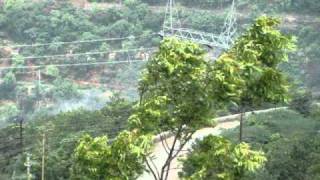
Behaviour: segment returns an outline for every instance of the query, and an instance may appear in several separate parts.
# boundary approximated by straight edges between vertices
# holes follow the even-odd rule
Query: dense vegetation
[[[135,179],[143,173],[151,151],[151,136],[168,130],[179,140],[187,143],[191,135],[199,128],[213,125],[211,119],[216,115],[269,107],[265,102],[289,104],[291,110],[255,115],[243,120],[242,127],[226,132],[223,138],[210,136],[194,145],[193,150],[185,161],[181,179],[237,179],[240,175],[244,179],[280,180],[284,179],[301,180],[315,180],[320,177],[319,130],[320,110],[315,97],[318,93],[320,76],[319,49],[320,7],[317,0],[279,0],[263,1],[237,0],[239,38],[236,44],[214,63],[207,63],[204,49],[196,44],[171,39],[160,43],[161,38],[157,34],[162,28],[166,1],[150,0],[90,0],[95,3],[85,8],[79,7],[67,1],[55,0],[34,1],[16,0],[0,1],[0,68],[8,66],[17,67],[53,64],[39,69],[0,69],[0,179],[27,179],[26,158],[31,153],[31,173],[34,179],[41,179],[42,147],[45,151],[45,179]],[[231,4],[232,0],[175,0],[182,26],[208,32],[219,33],[224,22],[225,12]],[[150,48],[160,47],[150,63],[118,64],[71,67],[59,67],[54,64],[69,63],[94,63],[141,59],[140,53],[151,53],[145,50],[129,51],[124,50]],[[124,38],[111,41],[107,40],[87,43],[51,44],[44,46],[13,46],[17,44],[31,44],[55,42],[86,41],[111,38]],[[280,31],[276,30],[279,21],[275,19],[261,19],[260,24],[252,20],[264,13],[281,17]],[[25,57],[83,53],[102,52],[94,55],[68,56],[41,58],[29,58]],[[170,161],[176,155],[170,154],[162,172],[162,180],[171,166]],[[291,34],[297,37],[296,51],[291,53],[286,63],[286,56],[293,48],[293,38],[282,34]],[[146,68],[143,78],[138,85],[139,73]],[[237,145],[241,130],[243,143]],[[248,154],[242,159],[238,152]],[[209,160],[199,164],[199,159]],[[220,161],[225,162],[224,166],[218,165]],[[111,53],[118,50],[125,52]]]
[[[282,111],[277,111],[270,113],[258,115],[253,115],[248,118],[244,126],[244,139],[253,146],[258,149],[262,149],[266,153],[268,161],[266,163],[265,168],[260,171],[248,179],[267,180],[298,179],[315,180],[319,178],[319,160],[320,154],[319,147],[319,130],[320,124],[319,119],[319,115],[305,117],[301,114],[299,114],[290,110],[286,110]],[[226,136],[229,137],[235,141],[237,141],[237,130],[232,130],[225,133]]]
[[[70,179],[70,171],[69,169],[73,162],[71,158],[76,144],[79,138],[85,134],[89,134],[93,136],[99,136],[107,134],[109,138],[113,138],[121,131],[127,129],[127,122],[132,110],[132,103],[126,101],[118,97],[114,97],[105,107],[97,111],[91,111],[80,109],[75,111],[63,113],[49,117],[47,115],[34,120],[24,127],[23,145],[19,145],[19,126],[15,125],[7,127],[1,130],[1,143],[0,148],[1,155],[0,164],[11,164],[11,166],[1,166],[1,172],[10,175],[11,177],[13,169],[15,178],[25,178],[24,166],[26,154],[19,154],[25,150],[32,155],[33,169],[33,175],[38,179],[41,175],[41,165],[40,167],[41,158],[42,136],[44,135],[47,142],[45,145],[49,150],[46,156],[46,161],[48,166],[46,178],[51,179],[56,179],[56,177],[63,179]]]
[[[94,169],[106,178],[113,178],[114,174],[104,170],[105,166],[113,166],[102,164],[92,167],[97,162],[96,158],[91,158],[91,154],[98,154],[106,152],[122,152],[123,157],[134,157],[118,164],[119,169],[125,164],[137,162],[145,163],[155,180],[168,180],[172,162],[176,158],[198,129],[209,126],[215,111],[220,107],[226,106],[232,102],[242,105],[241,101],[253,102],[252,104],[264,102],[276,102],[284,100],[287,92],[284,78],[277,68],[277,64],[287,59],[287,54],[294,46],[293,38],[286,36],[277,30],[278,23],[277,19],[262,16],[242,35],[236,41],[234,47],[224,53],[213,63],[205,60],[205,53],[198,45],[192,42],[179,40],[175,38],[164,39],[160,45],[159,50],[148,63],[139,84],[139,101],[133,113],[129,119],[130,128],[137,139],[145,137],[159,135],[167,153],[164,163],[159,167],[153,167],[149,164],[154,164],[152,156],[149,151],[150,143],[146,142],[138,146],[137,142],[129,140],[129,147],[136,147],[130,151],[123,151],[121,147],[112,145],[119,142],[117,138],[108,149],[99,137],[92,140],[88,136],[78,146],[76,152],[78,160],[76,161],[84,169]],[[188,165],[196,159],[208,158],[209,163],[194,163],[195,171],[185,174],[185,179],[244,179],[247,173],[262,167],[266,160],[263,153],[252,150],[246,143],[242,143],[238,146],[232,145],[222,139],[209,137],[204,139],[204,145],[200,142],[200,151],[196,148],[188,155],[186,163]],[[132,165],[131,173],[135,175],[141,173],[141,164]],[[169,144],[164,140],[163,131],[173,135],[173,143]],[[123,170],[121,176],[125,179],[133,179],[132,175]],[[226,163],[226,167],[217,167],[217,171],[212,169],[220,162]],[[226,151],[225,156],[212,156],[220,151]],[[220,144],[216,149],[214,143]],[[122,142],[120,134],[119,141]],[[87,153],[82,153],[85,149]],[[242,119],[240,126],[242,128]],[[242,141],[242,135],[239,140]],[[93,146],[92,142],[97,145]]]
[[[195,144],[192,148],[192,154],[188,155],[187,159],[183,161],[183,172],[179,175],[183,178],[192,180],[205,179],[237,179],[241,180],[244,179],[248,179],[248,174],[254,172],[262,166],[267,159],[265,157],[263,152],[257,152],[250,150],[250,146],[245,143],[241,143],[236,145],[231,143],[227,140],[225,138],[209,135],[202,140],[195,143]]]

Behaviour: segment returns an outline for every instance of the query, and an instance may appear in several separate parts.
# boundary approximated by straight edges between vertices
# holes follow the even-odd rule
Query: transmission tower
[[[179,14],[175,7],[175,3],[174,0],[168,0],[166,8],[165,17],[162,30],[159,34],[163,37],[169,37],[174,36],[183,39],[188,40],[214,48],[219,48],[217,49],[225,50],[229,48],[233,41],[234,37],[236,33],[236,11],[235,4],[234,0],[232,2],[231,7],[229,11],[223,27],[223,31],[219,34],[204,32],[186,28],[182,28],[180,23]]]
[[[224,23],[223,31],[220,36],[221,37],[221,41],[224,45],[224,47],[229,48],[232,44],[234,40],[237,30],[236,25],[237,27],[236,16],[236,12],[235,1],[233,0],[232,3],[231,7],[229,11],[226,19]]]

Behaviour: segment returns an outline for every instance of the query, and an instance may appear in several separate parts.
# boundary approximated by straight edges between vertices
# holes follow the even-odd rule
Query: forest
[[[0,0],[0,180],[68,180],[177,180],[320,180],[320,12],[319,0],[100,0]],[[219,34],[217,48],[207,44],[203,37]],[[178,25],[182,28],[165,31],[166,22],[169,26]],[[194,34],[186,38],[187,33]]]

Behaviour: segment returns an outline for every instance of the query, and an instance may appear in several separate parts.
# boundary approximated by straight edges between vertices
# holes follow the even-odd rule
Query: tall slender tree
[[[278,67],[279,64],[288,60],[288,53],[294,50],[295,46],[295,37],[285,35],[277,28],[280,23],[279,19],[263,16],[256,20],[254,24],[237,40],[232,48],[218,59],[213,72],[217,78],[214,78],[215,82],[212,84],[217,96],[225,100],[226,101],[231,101],[237,104],[241,115],[239,140],[243,140],[242,136],[243,136],[242,128],[244,113],[248,108],[256,107],[261,105],[266,102],[276,103],[281,102],[286,102],[288,98],[287,94],[288,90],[288,84],[285,76]],[[221,89],[226,90],[225,96],[221,97]]]
[[[204,58],[205,52],[197,45],[191,42],[177,40],[179,39],[171,38],[163,41],[158,52],[155,56],[148,64],[145,72],[139,86],[140,96],[140,102],[136,109],[135,113],[130,117],[131,128],[138,130],[141,134],[151,133],[160,135],[163,142],[164,147],[168,153],[165,162],[156,174],[157,170],[150,168],[150,170],[156,179],[163,180],[168,178],[172,160],[175,159],[185,145],[191,138],[195,131],[201,127],[208,124],[213,115],[213,105],[211,89],[208,88],[210,81],[210,76],[209,72],[211,68],[210,64]],[[173,144],[167,144],[164,139],[163,131],[173,135],[174,139]],[[148,161],[152,161],[149,157]]]

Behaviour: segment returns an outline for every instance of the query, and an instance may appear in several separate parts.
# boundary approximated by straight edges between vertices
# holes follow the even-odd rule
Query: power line
[[[99,39],[87,40],[78,41],[62,42],[52,42],[48,43],[30,44],[12,45],[10,45],[0,46],[0,48],[4,48],[9,47],[13,48],[30,47],[38,47],[43,46],[56,45],[73,44],[90,43],[95,42],[112,41],[122,40],[129,39],[135,39],[141,37],[146,37],[158,34],[156,33],[152,33],[147,35],[133,36],[124,37],[114,38]]]
[[[149,60],[133,60],[127,61],[129,60],[125,60],[123,61],[113,61],[105,62],[87,63],[82,63],[64,64],[51,64],[43,65],[27,66],[9,67],[0,67],[0,70],[15,69],[21,69],[36,68],[40,68],[49,66],[64,67],[71,67],[86,66],[97,65],[114,64],[130,63],[145,62]]]
[[[51,55],[39,56],[32,56],[22,57],[20,58],[27,59],[39,59],[46,58],[63,57],[69,57],[82,56],[95,55],[111,53],[129,52],[136,51],[153,50],[157,49],[154,47],[152,48],[144,48],[130,49],[124,50],[106,51],[90,52],[84,53],[66,54]],[[11,57],[9,58],[0,58],[1,61],[6,60],[11,60],[15,58]]]
[[[109,136],[114,136],[118,134],[122,131],[128,129],[128,125],[121,125],[117,127],[112,127],[106,128],[109,126],[93,125],[83,125],[83,127],[74,127],[74,125],[56,125],[51,128],[55,128],[51,130],[59,130],[71,128],[69,130],[73,129],[74,130],[78,132],[88,133],[91,132],[96,132],[98,129],[100,133],[97,134],[105,134]],[[33,140],[37,139],[40,140],[41,138],[41,133],[43,133],[44,132],[39,130],[32,134],[28,133],[24,135],[25,141]],[[19,143],[18,141],[14,140],[11,141],[7,141],[5,146],[0,147],[0,151],[5,148],[11,148],[14,146],[15,149]],[[50,129],[47,135],[50,137],[51,140],[66,139],[73,139],[71,138],[61,137],[62,133],[55,134],[55,136],[51,136],[54,134],[51,134]],[[13,142],[16,142],[16,144],[9,144]],[[48,129],[51,126],[47,126]],[[2,143],[0,143],[0,144],[4,144]]]

